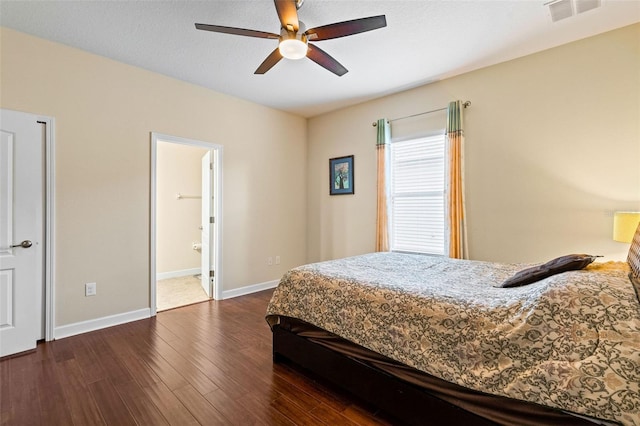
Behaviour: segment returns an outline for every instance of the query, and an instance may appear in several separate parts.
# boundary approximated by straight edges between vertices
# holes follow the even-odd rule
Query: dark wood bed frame
[[[276,325],[273,329],[273,362],[281,362],[288,360],[352,394],[358,398],[378,408],[404,423],[411,425],[435,424],[487,426],[496,424],[432,395],[425,390],[357,360],[336,352],[310,341]]]

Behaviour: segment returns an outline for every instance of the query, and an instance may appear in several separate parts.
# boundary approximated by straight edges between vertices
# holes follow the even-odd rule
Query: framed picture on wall
[[[329,175],[330,179],[330,195],[354,194],[354,155],[349,156],[333,158],[329,160],[329,167],[330,171]]]

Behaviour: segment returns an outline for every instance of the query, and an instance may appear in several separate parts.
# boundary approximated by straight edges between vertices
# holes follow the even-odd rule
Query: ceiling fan
[[[305,56],[336,75],[341,76],[348,72],[346,68],[326,52],[313,44],[307,43],[337,38],[356,34],[381,28],[386,26],[386,20],[385,15],[374,16],[330,24],[310,29],[306,29],[303,22],[299,21],[297,11],[302,5],[305,0],[274,0],[275,6],[281,25],[280,35],[274,33],[238,28],[205,24],[194,24],[197,29],[221,33],[279,40],[279,45],[262,63],[256,70],[254,74],[264,74],[284,57],[290,59],[301,59]]]

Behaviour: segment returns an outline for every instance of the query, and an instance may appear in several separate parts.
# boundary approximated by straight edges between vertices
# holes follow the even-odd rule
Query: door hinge
[[[213,170],[213,163],[210,163],[210,170]]]
[[[215,272],[212,270],[210,270],[210,273],[209,275],[212,279],[215,275]]]
[[[213,224],[215,223],[215,219],[214,217],[210,217],[210,223]]]

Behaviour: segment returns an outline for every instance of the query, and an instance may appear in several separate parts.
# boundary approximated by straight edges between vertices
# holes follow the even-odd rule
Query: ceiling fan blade
[[[235,35],[254,37],[261,38],[276,39],[280,38],[278,34],[254,30],[214,25],[196,23],[195,26],[197,29],[202,30]]]
[[[289,28],[290,25],[293,31],[297,33],[299,27],[299,23],[296,4],[296,0],[274,0],[275,5],[277,13],[281,23],[282,28],[290,29]]]
[[[339,76],[341,76],[348,72],[348,70],[336,60],[323,50],[314,45],[309,44],[308,47],[307,57],[321,66]]]
[[[310,41],[318,41],[342,37],[386,27],[386,20],[385,15],[378,15],[380,16],[375,16],[336,23],[318,27],[307,30],[305,33]]]
[[[277,47],[262,63],[256,70],[253,74],[265,74],[269,70],[282,59],[282,55]]]

